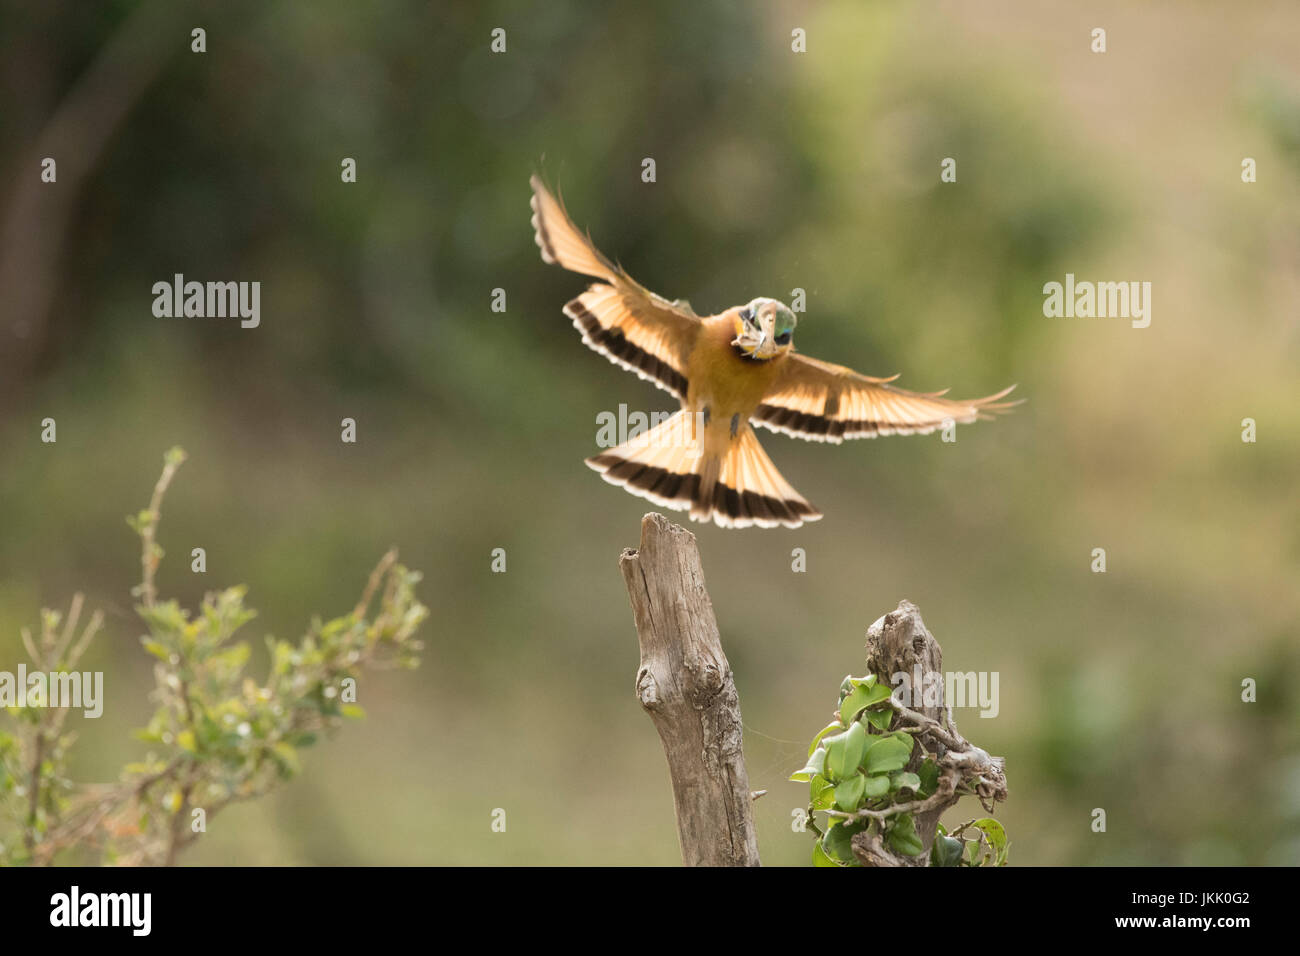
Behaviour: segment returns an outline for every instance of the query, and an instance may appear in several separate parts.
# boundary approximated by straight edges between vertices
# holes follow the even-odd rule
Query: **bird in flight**
[[[645,289],[601,253],[570,219],[561,203],[535,174],[531,179],[534,231],[543,261],[599,280],[563,307],[589,347],[677,397],[682,409],[650,430],[585,461],[607,481],[667,508],[690,511],[690,519],[731,527],[795,527],[823,516],[781,476],[758,442],[754,424],[801,439],[837,443],[847,438],[930,433],[948,421],[966,423],[990,417],[1017,403],[1003,400],[1014,386],[983,398],[962,401],[943,398],[944,392],[915,393],[890,384],[898,377],[874,378],[794,352],[795,313],[783,303],[763,296],[708,317],[698,317],[686,302],[667,300]]]

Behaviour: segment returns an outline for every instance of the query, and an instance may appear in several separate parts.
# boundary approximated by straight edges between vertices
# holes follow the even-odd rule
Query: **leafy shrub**
[[[346,719],[364,716],[355,702],[355,677],[367,668],[390,666],[415,668],[422,645],[413,637],[429,611],[414,595],[420,575],[400,565],[395,550],[385,554],[373,571],[357,604],[346,614],[325,622],[315,619],[297,643],[268,636],[269,674],[260,682],[247,674],[251,646],[233,638],[256,614],[245,605],[246,587],[238,586],[205,595],[196,613],[156,594],[155,575],[164,553],[156,540],[162,500],[185,455],[180,448],[169,450],[149,507],[127,520],[141,538],[141,584],[132,592],[141,600],[135,609],[149,630],[141,639],[144,650],[155,658],[154,715],[136,735],[150,746],[141,760],[126,766],[117,784],[81,787],[69,778],[66,763],[77,736],[64,728],[69,708],[44,706],[45,697],[5,708],[10,729],[0,731],[0,864],[39,864],[65,862],[169,865],[204,832],[208,821],[229,804],[262,796],[300,772],[300,751]],[[24,629],[23,640],[34,673],[72,673],[103,624],[97,611],[79,632],[83,598],[75,595],[67,616],[44,609],[38,638]]]
[[[918,814],[947,806],[963,795],[985,796],[978,790],[979,771],[960,771],[950,749],[934,742],[935,722],[893,700],[890,688],[874,675],[845,678],[841,686],[836,718],[813,738],[805,767],[791,775],[790,780],[810,785],[809,828],[816,836],[812,861],[819,866],[862,866],[864,859],[891,864],[898,858],[916,858],[925,852],[917,826]],[[1005,865],[1009,843],[1002,825],[991,817],[966,822],[950,833],[937,823],[928,863],[935,866]],[[976,766],[991,759],[953,733],[948,741],[981,758]]]

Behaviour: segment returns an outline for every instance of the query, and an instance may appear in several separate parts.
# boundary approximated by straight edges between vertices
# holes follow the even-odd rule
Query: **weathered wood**
[[[722,646],[694,535],[654,512],[642,518],[640,548],[625,550],[619,559],[635,618],[641,655],[635,693],[660,734],[670,771],[683,861],[688,866],[758,866],[759,861],[748,778],[743,756],[742,725],[737,692]]]
[[[943,674],[942,648],[923,623],[918,607],[904,599],[896,609],[875,621],[867,631],[867,669],[889,684],[894,674]],[[934,835],[935,826],[945,810],[958,800],[954,794],[952,801],[916,815],[916,826],[926,853],[920,859],[927,859]],[[946,700],[938,706],[923,706],[920,698],[910,702],[909,706],[933,720],[943,723],[946,711]]]
[[[867,631],[866,668],[882,682],[892,686],[894,674],[907,674],[913,682],[913,700],[908,702],[909,724],[927,720],[934,723],[921,729],[916,738],[936,755],[941,771],[938,790],[915,815],[916,828],[926,852],[913,858],[895,854],[875,837],[863,834],[853,837],[854,853],[865,866],[926,866],[936,827],[943,813],[961,799],[955,791],[959,783],[971,788],[987,808],[1007,797],[1003,758],[993,756],[968,742],[957,730],[949,702],[944,699],[942,648],[923,623],[918,607],[903,599],[896,609],[875,621]],[[921,685],[914,678],[938,674],[939,698],[937,704],[926,705],[918,698]],[[916,770],[920,762],[919,748],[907,769]],[[894,728],[908,715],[900,713],[895,716]]]

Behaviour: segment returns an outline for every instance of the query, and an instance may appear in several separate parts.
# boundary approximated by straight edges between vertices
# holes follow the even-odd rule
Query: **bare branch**
[[[685,865],[758,866],[759,859],[752,815],[752,798],[743,757],[742,727],[738,696],[707,592],[695,536],[652,512],[642,519],[640,549],[624,551],[619,561],[633,609],[642,654],[636,682],[637,696],[661,736],[672,782],[681,850]]]
[[[159,563],[159,553],[155,542],[162,501],[177,469],[185,459],[185,454],[178,449],[174,449],[166,455],[163,470],[155,486],[148,510],[150,518],[141,526],[140,532],[142,543],[142,575],[141,594],[146,607],[153,608],[156,598],[154,576]]]

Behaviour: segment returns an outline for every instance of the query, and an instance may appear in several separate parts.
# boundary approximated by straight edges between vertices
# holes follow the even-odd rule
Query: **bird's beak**
[[[759,325],[752,331],[742,323],[737,326],[739,334],[732,340],[732,344],[741,348],[750,356],[757,359],[764,359],[772,357],[777,351],[772,340],[770,330]]]

